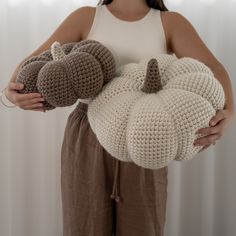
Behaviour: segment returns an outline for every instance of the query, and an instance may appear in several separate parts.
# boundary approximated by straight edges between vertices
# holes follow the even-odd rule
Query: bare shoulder
[[[174,53],[178,58],[187,57],[191,57],[196,59],[202,62],[206,65],[213,69],[221,65],[220,61],[216,58],[207,46],[194,26],[186,17],[179,13],[171,11],[162,13],[163,24],[164,24],[166,28],[166,32],[168,36],[169,43],[169,47],[170,51]]]
[[[73,42],[81,41],[84,37],[84,35],[88,30],[92,21],[96,7],[85,6],[76,9],[69,13],[65,18],[56,28],[51,34],[48,39],[47,39],[32,52],[29,55],[26,59],[32,56],[38,55],[44,51],[49,49],[53,42],[57,41],[61,43],[62,44]]]
[[[173,34],[174,30],[178,30],[178,28],[190,23],[181,13],[174,11],[161,11],[161,18],[163,26],[165,33],[167,43],[168,53],[173,53],[172,49],[171,48],[171,38]]]
[[[77,18],[76,21],[78,22],[82,22],[80,23],[84,25],[82,26],[85,26],[89,24],[95,13],[96,9],[96,7],[88,6],[84,6],[79,8],[75,10],[73,10],[75,11],[71,13],[73,14],[74,13],[76,17]]]
[[[74,11],[76,14],[77,12],[78,17],[83,17],[84,19],[95,12],[96,7],[88,6],[85,6],[78,8],[75,10]]]
[[[164,22],[168,28],[178,27],[180,23],[181,24],[184,24],[189,23],[188,19],[180,13],[175,11],[161,11],[161,17]]]
[[[82,21],[83,21],[83,28],[82,35],[82,39],[86,39],[89,32],[92,26],[94,17],[95,16],[96,8],[97,7],[88,6],[84,6],[86,7],[82,7],[78,9],[78,11]]]
[[[161,11],[161,14],[165,17],[167,17],[171,19],[178,19],[185,18],[181,13],[174,11]]]

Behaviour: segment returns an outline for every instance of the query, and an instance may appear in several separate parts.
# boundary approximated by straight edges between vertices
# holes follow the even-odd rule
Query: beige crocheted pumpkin
[[[209,121],[218,109],[224,108],[225,98],[223,88],[210,69],[206,65],[199,61],[192,58],[186,57],[179,59],[174,56],[166,54],[161,54],[150,60],[145,58],[138,63],[130,63],[119,68],[116,72],[116,77],[106,84],[98,95],[88,104],[88,119],[93,130],[102,146],[113,156],[122,161],[133,162],[142,167],[152,169],[157,169],[166,166],[173,160],[188,160],[198,153],[202,146],[193,146],[194,139],[205,135],[195,133],[198,129],[209,126]]]

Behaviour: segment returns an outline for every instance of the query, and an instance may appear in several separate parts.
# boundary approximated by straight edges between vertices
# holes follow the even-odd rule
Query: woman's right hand
[[[8,85],[5,90],[5,95],[9,101],[13,103],[20,108],[25,110],[29,110],[45,112],[42,101],[45,101],[40,93],[34,93],[22,94],[18,92],[20,90],[24,88],[24,84],[22,83],[21,83],[10,81],[8,84]]]

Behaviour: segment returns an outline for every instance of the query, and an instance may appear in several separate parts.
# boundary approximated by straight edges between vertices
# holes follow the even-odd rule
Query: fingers
[[[45,100],[40,93],[34,93],[22,94],[17,91],[18,90],[19,90],[22,88],[23,84],[14,82],[10,82],[8,85],[8,96],[13,103],[20,108],[25,110],[44,111],[43,104],[42,102]]]
[[[198,152],[200,152],[204,150],[210,146],[210,144],[209,144],[205,146]]]
[[[40,107],[42,103],[45,99],[40,97],[38,97],[31,99],[27,99],[20,101],[20,104],[19,105],[23,107],[28,107],[32,105],[37,103],[39,106]]]
[[[9,90],[8,95],[11,101],[13,101],[13,103],[21,108],[23,108],[25,106],[44,101],[44,100],[41,94],[39,93],[35,93],[21,94],[16,91],[12,90]]]
[[[210,126],[214,126],[215,125],[221,120],[225,119],[226,117],[225,110],[221,109],[222,110],[218,110],[215,116],[212,117],[209,123]]]
[[[45,111],[44,106],[43,101],[45,101],[45,99],[41,97],[37,97],[32,99],[21,100],[18,104],[19,107],[25,110]],[[30,95],[29,97],[31,97]]]
[[[20,94],[17,92],[12,92],[12,100],[13,100],[15,105],[19,106],[21,108],[28,108],[32,105],[36,103],[40,106],[41,106],[40,103],[41,105],[43,100],[44,101],[40,94],[36,93],[24,94]]]
[[[23,83],[13,82],[9,82],[8,85],[8,89],[11,90],[20,90],[24,88],[24,84]]]
[[[39,93],[32,93],[22,94],[17,92],[17,90],[20,90],[24,88],[24,84],[23,83],[13,82],[9,82],[7,87],[10,94],[10,96],[14,102],[19,103],[26,100],[30,100],[35,98],[39,98],[43,96]]]
[[[37,98],[42,98],[42,95],[39,93],[32,93],[24,94],[16,93],[15,96],[15,102],[24,104],[25,101],[27,101]]]
[[[199,146],[210,145],[217,140],[221,138],[221,134],[217,133],[218,134],[209,135],[206,137],[199,138],[194,141],[194,146]]]
[[[41,108],[42,109],[43,108],[43,104],[41,103],[34,103],[36,104],[32,104],[21,106],[19,107],[25,110],[29,110]]]
[[[203,148],[198,152],[200,152],[208,148],[211,144],[213,145],[217,144],[216,143],[214,140],[213,143],[203,146]]]
[[[217,126],[211,127],[202,128],[197,131],[196,134],[202,134],[207,135],[219,133],[218,132],[220,128],[218,124]]]

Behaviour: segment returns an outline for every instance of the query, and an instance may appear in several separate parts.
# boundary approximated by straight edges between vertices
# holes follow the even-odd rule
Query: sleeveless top
[[[116,64],[116,68],[124,64],[132,62],[138,63],[143,57],[151,57],[156,55],[160,53],[167,53],[166,40],[160,14],[160,10],[150,8],[149,12],[142,18],[138,20],[134,21],[128,21],[122,20],[113,15],[107,7],[106,5],[97,5],[95,14],[91,28],[86,39],[91,39],[99,41],[111,51],[114,57]],[[91,99],[78,99],[82,102],[88,104]]]

